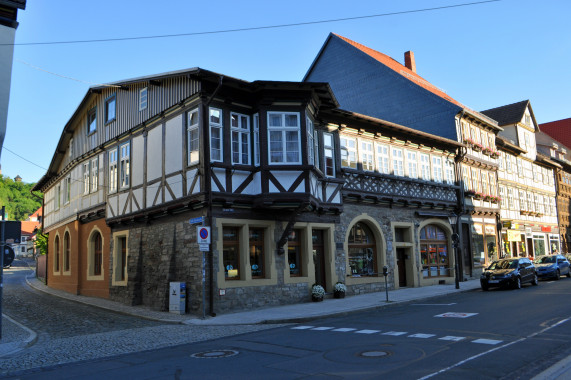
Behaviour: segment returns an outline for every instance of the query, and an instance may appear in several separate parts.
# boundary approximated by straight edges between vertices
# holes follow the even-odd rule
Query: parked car
[[[561,275],[566,275],[571,278],[571,272],[570,263],[563,255],[560,254],[541,256],[534,261],[536,267],[537,273],[540,278],[553,278],[559,280]]]
[[[481,287],[485,292],[491,287],[506,287],[510,286],[516,289],[520,289],[523,284],[528,282],[534,285],[538,285],[538,279],[534,264],[527,258],[510,258],[494,261],[482,274],[480,278]]]

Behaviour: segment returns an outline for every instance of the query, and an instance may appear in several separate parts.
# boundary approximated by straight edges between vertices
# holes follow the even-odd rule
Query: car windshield
[[[556,257],[554,256],[542,256],[535,260],[535,262],[539,264],[548,263],[556,263]]]
[[[488,269],[512,269],[517,268],[518,262],[517,260],[505,260],[501,261],[496,261],[492,263]]]

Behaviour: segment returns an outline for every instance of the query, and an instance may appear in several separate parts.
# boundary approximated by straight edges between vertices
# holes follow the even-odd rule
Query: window
[[[351,228],[348,239],[348,253],[349,265],[351,269],[351,274],[355,276],[369,276],[377,274],[375,239],[369,227],[363,223],[358,222]]]
[[[526,201],[525,192],[521,190],[519,190],[519,198],[520,206],[521,210],[528,211],[529,211],[528,205],[527,205]]]
[[[265,278],[264,251],[264,230],[261,228],[253,228],[249,230],[249,249],[250,255],[251,277],[254,278]]]
[[[198,107],[188,113],[187,124],[187,133],[188,155],[188,165],[199,162],[199,151],[200,147],[199,134],[199,122]]]
[[[528,207],[527,210],[530,211],[535,212],[535,205],[533,201],[533,197],[531,193],[527,193],[527,203]]]
[[[512,160],[511,162],[512,156],[511,156],[507,154],[505,155],[506,161],[506,170],[508,173],[512,173]]]
[[[58,184],[55,189],[54,199],[55,201],[55,206],[54,204],[55,209],[59,209],[61,205],[61,184]]]
[[[231,122],[231,135],[232,157],[232,164],[239,164],[250,165],[250,133],[249,116],[231,112],[230,116]]]
[[[63,264],[63,268],[64,272],[69,272],[70,270],[70,236],[68,232],[66,232],[64,236],[64,251]]]
[[[356,169],[357,167],[356,156],[357,158],[357,153],[356,149],[357,149],[356,141],[354,138],[342,137],[340,139],[341,162],[341,166],[343,167]]]
[[[59,272],[60,270],[60,245],[59,236],[55,236],[54,247],[54,253],[53,266],[54,272]]]
[[[219,162],[223,160],[222,151],[222,138],[223,140],[222,131],[223,124],[222,115],[222,110],[214,108],[210,108],[209,113],[210,139],[210,148],[211,160]]]
[[[446,183],[453,185],[455,182],[455,178],[454,171],[455,173],[454,166],[455,164],[453,159],[452,158],[448,158],[446,159],[445,160],[445,173]]]
[[[236,280],[240,279],[239,266],[239,229],[235,227],[223,227],[223,263],[225,274],[225,280]]]
[[[363,170],[368,171],[374,171],[375,167],[374,158],[373,143],[368,141],[361,141],[361,148],[360,153]]]
[[[470,190],[470,169],[464,166],[462,167],[463,177],[463,182],[464,190]]]
[[[490,194],[489,189],[488,175],[486,172],[482,171],[481,174],[482,192],[485,194]]]
[[[128,235],[125,235],[125,232],[121,232],[119,236],[119,234],[114,235],[113,254],[113,268],[112,285],[117,286],[126,286],[128,278]]]
[[[501,199],[501,207],[504,208],[508,207],[508,201],[506,195],[506,189],[504,186],[500,186],[499,188],[499,192]],[[509,189],[510,191],[511,194],[511,189]],[[513,196],[511,197],[513,198]],[[513,203],[513,199],[512,200]]]
[[[403,153],[402,149],[400,149],[392,148],[392,156],[393,170],[393,174],[397,176],[404,176],[404,160]]]
[[[471,168],[472,189],[472,190],[476,191],[480,191],[481,190],[480,181],[480,175],[478,169],[474,168]]]
[[[101,234],[97,231],[92,235],[91,242],[91,252],[92,250],[91,259],[91,267],[90,276],[102,276],[102,268],[103,260],[102,247],[103,247]]]
[[[73,156],[73,138],[71,138],[68,145],[68,157],[71,159]]]
[[[268,112],[268,124],[269,148],[270,164],[286,163],[291,164],[301,164],[301,158],[300,151],[301,149],[299,113],[285,112]]]
[[[505,154],[504,152],[500,152],[499,161],[499,168],[500,170],[504,170],[506,169],[505,164]]]
[[[111,122],[115,120],[116,118],[116,94],[113,94],[113,95],[106,99],[105,102],[105,122],[106,124]]]
[[[307,141],[307,150],[308,164],[310,165],[314,165],[315,159],[315,154],[314,150],[315,146],[314,141],[314,125],[312,120],[308,117],[306,117],[306,121]]]
[[[433,169],[434,181],[438,182],[442,182],[443,180],[442,162],[442,158],[440,157],[434,157],[433,155],[432,159]]]
[[[94,109],[89,110],[87,116],[87,129],[88,135],[93,133],[96,131],[97,125],[96,112],[96,108],[92,108]]]
[[[109,155],[109,193],[113,193],[117,191],[117,149],[114,149],[108,153]]]
[[[119,247],[121,251],[120,255],[121,261],[119,268],[120,268],[120,280],[123,281],[126,279],[127,267],[127,241],[126,237],[123,237],[119,238]]]
[[[376,144],[377,155],[377,159],[378,171],[383,174],[390,174],[389,153],[388,146],[380,144]]]
[[[71,194],[71,177],[68,177],[64,179],[64,203],[64,204],[68,204],[70,202]]]
[[[98,158],[94,158],[91,162],[91,191],[95,193],[98,189],[98,181],[99,175],[98,171],[99,165],[98,166],[99,161]]]
[[[491,195],[496,196],[497,192],[497,184],[496,177],[495,173],[491,172],[489,174],[488,172],[489,182],[489,190]]]
[[[423,277],[425,278],[449,276],[449,259],[446,233],[439,227],[434,225],[428,225],[420,230],[420,241],[421,261],[423,268]]]
[[[120,189],[126,188],[130,186],[130,144],[129,143],[121,145],[120,150]]]
[[[288,236],[288,260],[290,277],[298,277],[302,276],[301,259],[301,229],[293,229]]]
[[[333,135],[329,133],[323,133],[324,155],[324,166],[325,164],[324,171],[326,176],[331,177],[335,177],[335,161],[334,152],[333,139]]]
[[[413,178],[418,178],[418,169],[417,156],[416,152],[408,151],[406,151],[408,177]]]
[[[139,111],[141,111],[147,108],[148,102],[148,91],[147,86],[139,91]]]
[[[253,117],[254,129],[254,164],[256,165],[260,165],[260,150],[259,129],[259,114],[255,114]]]
[[[90,164],[89,162],[85,162],[84,164],[83,162],[83,187],[84,189],[83,194],[88,194],[90,190]]]
[[[508,196],[508,208],[511,210],[515,210],[516,208],[514,202],[513,190],[512,188],[508,188],[507,190]]]
[[[428,181],[431,179],[430,168],[430,158],[428,154],[420,154],[420,160],[421,178],[424,180]]]

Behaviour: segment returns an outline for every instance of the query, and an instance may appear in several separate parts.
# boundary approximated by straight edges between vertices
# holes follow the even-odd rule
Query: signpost
[[[205,298],[206,266],[206,254],[209,250],[211,241],[211,232],[209,226],[197,226],[197,242],[199,246],[199,250],[203,252],[202,279],[202,294],[203,316],[203,320],[205,317]],[[201,219],[201,223],[203,222]]]

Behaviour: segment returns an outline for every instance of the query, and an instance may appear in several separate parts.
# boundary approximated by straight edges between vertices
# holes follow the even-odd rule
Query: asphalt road
[[[433,299],[429,302],[395,306],[372,312],[359,313],[340,318],[331,318],[198,343],[45,369],[41,373],[19,374],[18,379],[54,378],[111,379],[129,378],[146,379],[298,379],[302,378],[393,379],[528,379],[571,353],[570,345],[571,335],[571,278],[558,281],[541,282],[539,286],[526,286],[520,290],[495,290],[487,292],[477,291]]]

